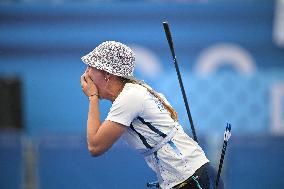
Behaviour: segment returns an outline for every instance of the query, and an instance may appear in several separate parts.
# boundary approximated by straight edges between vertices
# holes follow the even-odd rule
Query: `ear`
[[[108,82],[111,76],[111,74],[109,74],[109,73],[104,71],[103,74],[105,81]]]

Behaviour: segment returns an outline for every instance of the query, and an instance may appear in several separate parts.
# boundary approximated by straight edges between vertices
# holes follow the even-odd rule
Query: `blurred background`
[[[79,58],[92,50],[103,41],[112,40],[123,42],[133,48],[137,61],[136,77],[144,80],[158,91],[163,93],[178,112],[180,121],[187,133],[192,136],[187,116],[173,62],[163,29],[162,22],[167,20],[170,25],[177,57],[197,134],[201,145],[206,152],[214,167],[218,167],[223,139],[223,133],[227,122],[232,123],[232,137],[229,142],[222,172],[226,189],[267,188],[280,189],[284,187],[284,33],[284,0],[126,0],[0,0],[0,189],[78,189],[106,189],[110,188],[125,189],[131,188],[145,189],[147,181],[156,181],[156,176],[147,166],[142,157],[130,149],[120,140],[105,154],[98,158],[92,158],[87,150],[86,139],[86,123],[88,107],[88,100],[82,93],[79,80],[86,67]],[[100,103],[102,121],[106,116],[111,104],[103,99]]]

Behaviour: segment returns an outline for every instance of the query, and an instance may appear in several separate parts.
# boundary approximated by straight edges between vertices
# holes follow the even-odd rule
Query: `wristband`
[[[91,95],[88,97],[89,101],[91,97],[96,96],[99,98],[99,95],[95,93]]]

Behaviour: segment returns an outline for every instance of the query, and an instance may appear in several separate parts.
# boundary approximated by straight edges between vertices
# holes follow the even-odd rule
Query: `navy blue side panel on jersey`
[[[151,149],[154,148],[150,146],[143,135],[138,132],[133,126],[131,122],[130,127],[139,137],[143,143],[147,148]]]
[[[154,127],[151,123],[147,122],[141,117],[137,117],[142,123],[146,125],[153,131],[158,134],[162,137],[164,138],[168,135],[165,134],[161,131]]]

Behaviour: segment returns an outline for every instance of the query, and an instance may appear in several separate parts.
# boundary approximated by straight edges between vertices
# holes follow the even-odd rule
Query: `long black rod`
[[[218,189],[219,181],[220,177],[223,164],[225,155],[228,142],[229,139],[231,135],[231,124],[227,123],[226,129],[224,135],[224,140],[223,144],[222,149],[220,160],[217,174],[215,181],[215,188],[213,189]]]
[[[174,49],[172,37],[170,32],[169,25],[167,22],[163,22],[163,24],[167,39],[170,49],[174,62],[175,67],[179,82],[180,87],[182,92],[183,98],[187,113],[188,117],[191,127],[193,138],[198,144],[198,141],[195,130],[192,117],[191,114],[188,102],[185,91],[182,80],[179,68],[176,57]]]

